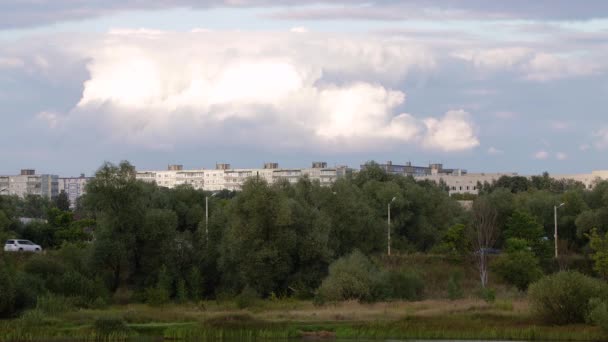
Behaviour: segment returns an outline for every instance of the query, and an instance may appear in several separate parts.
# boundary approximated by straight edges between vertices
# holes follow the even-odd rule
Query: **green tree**
[[[100,273],[105,274],[113,290],[129,283],[137,272],[143,260],[143,256],[139,252],[139,240],[142,236],[141,232],[146,210],[146,197],[144,197],[144,185],[135,180],[135,168],[127,162],[121,162],[118,166],[107,162],[98,170],[95,177],[87,185],[86,205],[97,217],[96,239],[94,244],[93,263]]]
[[[603,279],[608,279],[608,234],[600,234],[597,229],[593,229],[590,235],[588,236],[590,241],[590,247],[593,251],[591,257],[594,262],[594,269]]]
[[[70,201],[68,196],[66,192],[65,191],[61,191],[59,195],[55,198],[54,203],[56,207],[57,208],[62,211],[69,211],[70,209]]]
[[[222,254],[220,258],[220,266],[226,283],[232,284],[233,290],[239,291],[247,285],[263,296],[268,296],[271,292],[283,293],[287,286],[286,281],[292,270],[294,259],[293,253],[297,244],[297,235],[293,228],[293,218],[289,202],[285,195],[272,190],[265,181],[257,179],[249,179],[243,186],[243,191],[228,205],[228,226],[222,242]]]

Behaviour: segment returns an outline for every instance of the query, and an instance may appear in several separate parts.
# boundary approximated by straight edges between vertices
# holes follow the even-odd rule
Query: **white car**
[[[4,246],[4,252],[38,252],[42,251],[41,246],[34,243],[28,240],[23,240],[16,239],[12,240],[7,240]]]

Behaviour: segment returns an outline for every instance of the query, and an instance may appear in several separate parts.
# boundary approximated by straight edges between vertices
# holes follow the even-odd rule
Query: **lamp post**
[[[557,213],[557,209],[560,208],[566,204],[564,203],[562,203],[558,206],[554,206],[554,235],[555,255],[556,260],[558,257],[558,232]]]
[[[209,197],[213,197],[218,194],[217,191],[216,193],[212,193],[211,196],[206,196],[205,199],[205,225],[206,239],[206,243],[208,243],[208,222],[209,218],[208,207]]]
[[[390,256],[391,254],[391,205],[396,199],[396,197],[393,197],[391,201],[388,204],[388,212],[387,231],[387,255]]]

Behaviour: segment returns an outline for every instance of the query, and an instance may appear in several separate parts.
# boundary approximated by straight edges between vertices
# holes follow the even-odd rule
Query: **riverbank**
[[[25,313],[21,318],[0,322],[0,341],[28,341],[49,338],[60,338],[97,339],[101,337],[116,339],[139,336],[144,337],[190,340],[248,340],[268,338],[357,338],[380,339],[473,339],[579,341],[598,341],[607,338],[598,327],[583,325],[551,326],[538,321],[530,315],[525,299],[501,300],[494,303],[487,303],[481,300],[465,299],[456,301],[440,300],[429,300],[417,302],[398,302],[367,304],[349,302],[332,305],[316,306],[311,302],[290,300],[260,301],[246,309],[239,309],[232,302],[202,302],[198,304],[171,305],[156,307],[140,304],[113,306],[107,308],[45,313],[40,310],[35,310]]]

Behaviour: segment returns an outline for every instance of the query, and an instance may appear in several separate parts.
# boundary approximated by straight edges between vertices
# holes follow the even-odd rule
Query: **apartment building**
[[[353,171],[345,166],[333,167],[328,167],[326,162],[314,162],[311,168],[280,168],[278,163],[265,163],[263,168],[240,169],[232,168],[230,164],[224,163],[216,164],[216,169],[183,170],[182,165],[170,165],[167,170],[159,171],[138,171],[136,175],[137,179],[147,182],[153,182],[162,187],[172,188],[184,184],[190,184],[193,188],[209,191],[219,191],[223,190],[236,191],[241,190],[245,181],[252,177],[258,177],[272,184],[281,180],[286,180],[291,183],[296,183],[300,178],[305,177],[318,181],[324,186],[329,185]]]
[[[69,198],[70,204],[70,208],[75,209],[78,199],[86,193],[86,185],[91,178],[82,174],[78,177],[62,177],[58,178],[58,193],[65,192]]]
[[[28,195],[36,195],[52,199],[56,197],[59,193],[58,186],[58,175],[40,174],[36,174],[35,170],[31,169],[22,169],[19,175],[0,176],[0,195],[15,195],[22,198],[26,197]]]

